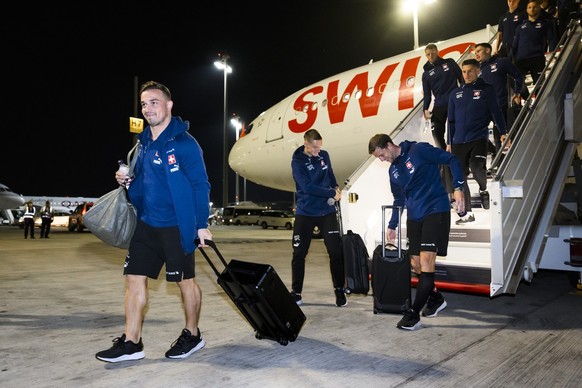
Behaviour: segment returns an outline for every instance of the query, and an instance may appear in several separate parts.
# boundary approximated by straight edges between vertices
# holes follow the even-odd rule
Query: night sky
[[[174,103],[173,114],[191,122],[190,132],[202,146],[212,189],[210,200],[220,204],[222,198],[223,74],[212,65],[220,53],[228,53],[234,72],[228,76],[228,115],[236,114],[248,123],[265,110],[299,89],[340,72],[411,50],[413,46],[413,15],[402,13],[400,0],[324,0],[222,1],[186,3],[182,1],[122,1],[78,2],[74,5],[18,3],[13,5],[17,12],[5,13],[1,27],[4,77],[2,96],[3,116],[0,159],[0,181],[22,195],[73,196],[97,197],[116,187],[113,176],[119,159],[124,159],[132,144],[133,135],[129,131],[129,117],[137,115],[134,97],[135,78],[139,84],[151,79],[166,84],[172,92]],[[419,11],[420,46],[498,24],[499,16],[507,10],[507,0],[438,0]],[[247,182],[247,199],[258,201],[292,200],[292,193],[269,189]],[[229,200],[234,201],[234,173],[231,169]],[[235,140],[235,129],[228,125],[229,150]]]

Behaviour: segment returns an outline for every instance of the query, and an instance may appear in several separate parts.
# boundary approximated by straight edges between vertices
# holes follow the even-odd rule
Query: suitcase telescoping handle
[[[398,220],[397,235],[397,239],[398,257],[402,257],[401,248],[401,222],[402,214],[404,207],[402,206],[386,205],[382,205],[382,257],[386,257],[386,231],[387,225],[385,219],[386,209],[398,210]]]
[[[212,240],[205,240],[206,245],[210,246],[214,251],[224,267],[234,281],[236,281],[236,277],[235,272],[231,270],[223,256],[218,249],[215,242]],[[207,262],[218,277],[222,274],[219,272],[217,268],[203,248],[199,247],[198,248],[204,257]],[[200,242],[198,238],[194,241],[197,247]]]

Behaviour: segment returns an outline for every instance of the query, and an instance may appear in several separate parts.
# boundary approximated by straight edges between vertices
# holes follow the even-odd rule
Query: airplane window
[[[411,76],[406,79],[406,86],[409,87],[413,87],[415,84],[415,77]]]
[[[360,99],[362,95],[362,91],[361,90],[357,90],[354,94],[354,96],[356,99]]]
[[[342,102],[346,102],[349,101],[349,97],[350,97],[349,93],[345,93],[342,100],[344,101]]]
[[[326,107],[327,103],[327,99],[324,99],[322,102],[322,107]]]
[[[373,87],[369,87],[366,92],[366,96],[369,97],[371,97],[372,96],[374,91]]]
[[[312,104],[312,108],[313,112],[315,110],[317,110],[317,102],[315,102]]]
[[[305,114],[308,110],[308,104],[305,104],[304,108],[303,106],[303,111]]]

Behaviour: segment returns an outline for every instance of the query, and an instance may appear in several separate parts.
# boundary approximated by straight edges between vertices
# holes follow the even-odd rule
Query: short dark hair
[[[469,66],[467,65],[473,66],[479,68],[480,66],[479,62],[476,59],[472,58],[471,59],[467,59],[462,62],[462,66]]]
[[[431,43],[430,43],[426,45],[424,50],[426,51],[427,50],[434,50],[438,51],[438,49],[436,45],[437,44]]]
[[[303,137],[304,139],[304,141],[311,142],[317,140],[322,140],[322,138],[319,132],[315,129],[308,129],[310,130],[306,131]]]
[[[385,134],[376,134],[370,139],[368,148],[369,154],[373,154],[377,148],[383,149],[387,147],[389,143],[393,143],[393,142],[389,135]]]
[[[480,43],[475,46],[476,48],[480,46],[490,50],[492,50],[492,46],[488,43],[482,42],[484,43]]]
[[[172,100],[170,90],[164,85],[160,83],[153,81],[148,81],[141,85],[139,94],[141,95],[144,91],[153,89],[160,90],[165,96],[168,100]]]

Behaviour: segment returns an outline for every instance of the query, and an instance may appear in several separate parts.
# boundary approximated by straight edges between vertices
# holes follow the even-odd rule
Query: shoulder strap
[[[128,176],[133,176],[133,173],[136,162],[139,149],[138,147],[140,143],[140,142],[138,139],[136,143],[128,153],[127,158],[127,160],[129,164],[129,171]]]

